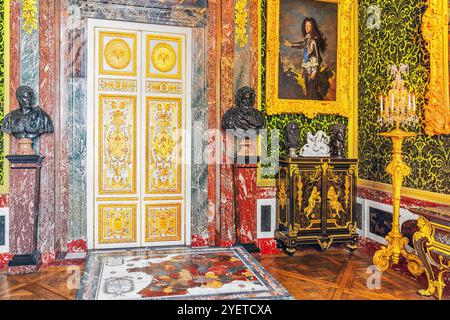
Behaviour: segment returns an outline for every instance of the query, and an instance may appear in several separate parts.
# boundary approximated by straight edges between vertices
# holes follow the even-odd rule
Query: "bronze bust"
[[[222,120],[222,128],[228,130],[235,130],[234,134],[239,137],[245,136],[251,136],[252,130],[256,135],[265,125],[265,118],[263,113],[252,106],[255,104],[255,92],[252,88],[245,86],[237,90],[235,102],[236,106],[226,111]],[[247,130],[251,130],[248,133]]]
[[[35,138],[44,133],[50,133],[54,131],[52,121],[47,113],[43,109],[38,106],[35,106],[35,96],[32,88],[28,86],[20,86],[16,91],[16,98],[19,104],[19,108],[7,114],[1,123],[0,131],[10,134],[17,138],[22,139],[26,138],[31,139]]]
[[[341,123],[337,123],[330,128],[331,134],[331,156],[334,157],[339,158],[343,158],[344,150],[344,143],[346,132],[346,127],[345,125]]]
[[[20,155],[33,155],[34,153],[32,146],[32,139],[37,137],[45,133],[51,133],[54,129],[51,118],[49,116],[43,109],[38,106],[35,106],[36,99],[32,88],[28,86],[20,86],[16,91],[16,98],[19,104],[19,108],[7,114],[2,121],[0,125],[0,131],[10,134],[19,139],[18,142],[19,146],[18,153]]]
[[[291,121],[286,125],[285,132],[285,144],[288,149],[289,149],[290,155],[292,157],[296,157],[298,156],[296,152],[296,151],[300,146],[300,129],[299,124],[295,121]]]

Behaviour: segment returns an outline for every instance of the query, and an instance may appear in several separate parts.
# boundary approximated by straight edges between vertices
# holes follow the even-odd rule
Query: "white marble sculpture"
[[[302,157],[330,157],[330,149],[328,145],[330,141],[330,137],[320,130],[314,135],[310,132],[307,133],[307,143],[301,148],[300,155]]]

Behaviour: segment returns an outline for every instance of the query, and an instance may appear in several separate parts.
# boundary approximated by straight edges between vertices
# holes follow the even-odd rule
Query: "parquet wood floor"
[[[325,252],[316,251],[298,252],[290,258],[285,255],[263,256],[259,259],[261,263],[297,300],[435,300],[435,297],[423,297],[417,294],[418,289],[424,289],[424,284],[395,270],[390,269],[382,274],[378,286],[372,286],[372,290],[367,286],[377,282],[373,280],[373,272],[369,269],[372,264],[372,255],[363,250],[357,250],[353,256],[346,249],[338,249]],[[447,290],[443,299],[449,299],[450,297]]]
[[[294,256],[290,257],[283,254],[277,255],[266,255],[258,258],[263,266],[297,299],[302,300],[390,300],[414,300],[419,299],[434,300],[435,298],[422,297],[416,294],[417,290],[423,288],[423,284],[396,271],[390,269],[382,275],[379,289],[368,289],[367,280],[370,275],[367,268],[371,265],[371,255],[363,250],[357,250],[353,256],[345,249],[335,249],[324,253],[310,250],[297,252]],[[41,269],[37,274],[10,276],[0,272],[0,300],[35,300],[44,299],[59,300],[74,299],[76,292],[76,286],[82,274],[82,268],[76,267],[49,267]],[[444,298],[449,299],[448,291]]]

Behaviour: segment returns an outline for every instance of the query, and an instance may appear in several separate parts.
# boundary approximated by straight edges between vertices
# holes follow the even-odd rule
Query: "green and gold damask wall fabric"
[[[390,140],[379,136],[380,132],[387,131],[393,128],[382,127],[377,121],[379,114],[379,96],[389,90],[392,79],[388,75],[388,66],[404,64],[409,65],[409,74],[405,79],[408,88],[416,93],[419,112],[421,112],[426,94],[429,77],[429,57],[426,46],[421,34],[421,18],[427,7],[426,0],[359,0],[359,151],[359,177],[367,180],[385,183],[391,183],[391,179],[384,169],[392,158],[392,145]],[[404,158],[406,162],[412,169],[411,175],[405,178],[404,186],[417,189],[446,194],[450,194],[450,136],[444,135],[429,137],[424,134],[420,124],[414,128],[408,128],[418,134],[416,138],[405,141],[404,146]]]
[[[5,54],[4,56],[5,50],[4,46],[5,40],[4,33],[5,27],[4,29],[5,14],[4,1],[1,2],[0,9],[0,120],[3,119],[4,114],[5,92],[5,63],[4,65],[5,59]],[[3,133],[0,136],[0,186],[4,186],[4,142]]]
[[[301,143],[306,144],[306,136],[308,131],[314,133],[319,130],[329,133],[330,132],[329,128],[336,123],[343,123],[347,125],[347,120],[345,117],[333,115],[320,115],[312,119],[310,119],[303,115],[297,114],[283,114],[270,116],[266,115],[266,127],[268,131],[268,136],[267,138],[268,144],[267,148],[269,156],[276,156],[270,152],[271,147],[270,144],[271,139],[270,132],[274,129],[278,130],[279,138],[279,150],[276,151],[280,157],[287,156],[287,149],[284,144],[285,126],[291,121],[295,121],[299,124],[300,130]],[[265,68],[266,56],[266,8],[267,0],[261,0],[261,63],[260,67],[261,77],[261,110],[265,111],[266,107],[265,89],[266,79],[266,72]],[[266,179],[273,178],[276,176],[272,173],[266,174],[263,173],[261,178]],[[261,167],[265,167],[263,163]]]

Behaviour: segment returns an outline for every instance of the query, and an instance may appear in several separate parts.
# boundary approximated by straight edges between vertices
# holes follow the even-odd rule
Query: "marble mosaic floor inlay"
[[[77,295],[77,299],[102,300],[125,299],[272,299],[291,299],[290,294],[246,251],[240,247],[231,248],[199,248],[141,249],[110,251],[93,251],[89,256],[81,286]]]

